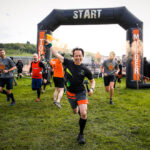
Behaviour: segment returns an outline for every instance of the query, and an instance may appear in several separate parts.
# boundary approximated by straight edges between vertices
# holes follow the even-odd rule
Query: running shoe
[[[36,102],[40,102],[40,98],[38,98],[34,101]]]
[[[84,138],[84,135],[79,133],[77,140],[79,143],[80,144],[85,144],[86,142]]]
[[[14,102],[13,100],[10,104],[10,106],[12,106],[16,104],[15,100]]]
[[[57,102],[54,101],[53,103],[55,106]]]
[[[55,104],[58,108],[62,108],[61,104],[59,102],[55,102]]]
[[[111,99],[110,102],[111,105],[114,104],[114,103]]]

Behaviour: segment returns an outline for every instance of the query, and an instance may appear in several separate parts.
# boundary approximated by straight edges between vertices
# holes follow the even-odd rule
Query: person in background
[[[35,52],[33,55],[33,60],[30,67],[29,74],[32,75],[32,90],[36,90],[37,92],[37,100],[36,98],[35,102],[39,102],[40,100],[41,89],[42,81],[42,70],[45,71],[46,69],[45,70],[45,65],[40,61],[38,60],[38,56]]]
[[[42,84],[43,88],[42,92],[44,93],[46,88],[48,76],[48,68],[49,70],[47,62],[45,58],[44,54],[41,54],[41,56],[40,61],[45,65],[45,69],[47,70],[43,71],[42,72]]]
[[[121,84],[122,72],[122,65],[120,60],[117,61],[119,69],[117,76],[116,74],[116,79],[114,85],[114,89],[116,85],[116,81],[117,82],[120,84]]]
[[[101,66],[101,71],[104,75],[104,83],[106,92],[109,92],[110,94],[110,104],[114,104],[114,101],[113,103],[112,99],[114,92],[114,85],[116,78],[117,73],[118,75],[118,65],[116,61],[115,60],[115,54],[112,50],[109,55],[109,58],[103,62],[103,64]]]
[[[63,66],[61,62],[58,58],[54,58],[50,60],[50,65],[52,66],[54,74],[53,75],[53,80],[55,85],[54,98],[54,103],[57,107],[61,108],[62,107],[60,103],[61,100],[64,92],[64,75]]]
[[[66,71],[67,89],[67,97],[72,108],[74,114],[78,114],[78,112],[80,117],[79,122],[80,130],[78,135],[77,140],[79,143],[80,144],[85,144],[84,134],[84,130],[86,125],[87,119],[87,108],[88,100],[86,95],[86,91],[84,85],[84,78],[86,77],[90,80],[91,86],[90,90],[88,91],[88,95],[90,96],[93,94],[95,86],[95,81],[90,70],[83,64],[82,63],[84,55],[84,50],[80,48],[75,48],[72,53],[73,55],[73,60],[68,59],[59,54],[52,46],[51,42],[45,39],[46,47],[49,48],[53,55],[61,61],[65,67]]]
[[[18,75],[17,73],[17,79],[20,78],[21,79],[22,78],[23,64],[22,60],[20,60],[22,59],[18,60],[17,64],[16,62],[17,71]]]
[[[7,96],[7,100],[9,101],[11,97],[12,103],[11,101],[10,106],[13,106],[16,102],[14,98],[14,96],[12,92],[11,93],[11,89],[13,89],[13,71],[14,69],[15,71],[16,67],[13,61],[8,57],[6,57],[5,52],[5,50],[4,49],[0,49],[0,72],[1,70],[0,79],[0,93],[5,94]],[[6,86],[6,90],[4,90],[5,84]]]
[[[120,61],[120,60],[117,61],[119,69],[118,73],[117,78],[118,83],[121,83],[122,73],[122,65]]]

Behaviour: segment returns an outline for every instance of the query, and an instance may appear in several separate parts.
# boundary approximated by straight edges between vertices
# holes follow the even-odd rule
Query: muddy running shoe
[[[34,101],[36,102],[40,102],[40,98],[38,98]]]
[[[61,104],[59,102],[55,102],[55,104],[58,108],[62,108]]]
[[[80,144],[85,144],[86,142],[84,138],[84,135],[79,133],[77,140],[79,143]]]
[[[10,103],[10,106],[14,106],[16,103],[17,102],[13,101]]]
[[[110,99],[110,104],[113,105],[115,103],[111,100]]]

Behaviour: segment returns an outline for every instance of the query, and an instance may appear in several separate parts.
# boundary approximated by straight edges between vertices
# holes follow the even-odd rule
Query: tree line
[[[28,53],[32,54],[36,52],[36,45],[32,44],[31,45],[28,41],[27,43],[0,43],[0,48],[4,48],[6,51],[11,50],[15,51],[16,53],[20,52],[18,53]]]

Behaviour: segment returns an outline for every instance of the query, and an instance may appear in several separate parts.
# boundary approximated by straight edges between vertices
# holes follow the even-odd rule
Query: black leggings
[[[36,89],[31,89],[33,90],[37,90],[37,97],[40,98],[41,90],[40,88]]]

